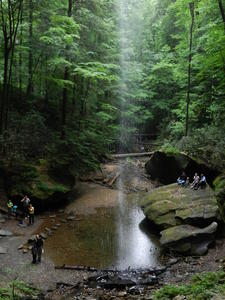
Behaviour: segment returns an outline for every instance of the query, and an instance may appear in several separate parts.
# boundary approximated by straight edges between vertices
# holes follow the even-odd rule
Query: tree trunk
[[[224,29],[225,27],[225,14],[222,2],[221,0],[218,0],[218,2],[221,14],[224,25]]]
[[[32,51],[33,37],[33,0],[29,0],[29,54],[28,71],[28,77],[27,92],[27,96],[28,98],[33,91],[33,55]]]
[[[8,71],[9,57],[9,53],[8,42],[9,41],[5,40],[4,51],[4,67],[3,84],[2,90],[1,105],[0,122],[0,134],[3,134],[4,130],[4,120],[5,110],[5,106],[7,99],[8,81]]]
[[[186,108],[186,112],[185,129],[185,134],[183,135],[187,136],[188,135],[189,119],[189,111],[190,97],[191,79],[191,70],[192,52],[192,41],[194,22],[194,2],[190,2],[192,3],[189,3],[189,6],[192,19],[190,30],[190,37],[189,50],[189,54],[188,71],[188,80],[187,93]]]
[[[64,139],[65,137],[66,115],[67,113],[68,91],[68,90],[67,86],[64,86],[62,96],[62,107],[61,111],[62,115],[62,120],[61,135],[61,139]],[[71,17],[72,13],[72,0],[68,0],[68,17]],[[68,66],[66,66],[64,72],[64,79],[66,82],[69,78],[69,70]],[[69,46],[66,46],[66,57],[68,61],[69,59],[69,58],[68,54],[67,54],[69,50]]]
[[[0,1],[1,11],[1,22],[4,40],[4,65],[3,80],[3,84],[0,109],[1,109],[0,116],[0,134],[3,134],[7,128],[8,114],[8,102],[9,86],[11,81],[12,75],[12,70],[14,51],[15,44],[18,26],[20,18],[22,4],[22,0],[18,1],[18,7],[13,6],[10,0],[8,0],[7,15],[7,19],[5,18],[3,9],[3,5],[2,0]],[[9,66],[10,53],[11,55],[10,65]]]
[[[21,8],[20,23],[20,45],[19,62],[19,99],[21,103],[22,97],[22,52],[21,48],[22,50],[23,38],[23,29],[22,25],[23,21],[23,8]]]

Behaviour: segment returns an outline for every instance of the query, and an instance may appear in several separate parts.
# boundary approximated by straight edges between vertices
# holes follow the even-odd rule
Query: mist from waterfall
[[[120,92],[119,90],[120,98],[120,149],[121,153],[124,150],[129,151],[129,148],[132,144],[135,138],[135,135],[138,131],[138,119],[139,119],[137,102],[139,100],[135,94],[140,87],[142,69],[142,65],[138,60],[138,53],[140,50],[137,46],[139,38],[141,41],[142,29],[142,20],[143,16],[142,5],[144,0],[117,0],[118,16],[118,24],[120,52],[120,65],[121,69],[120,76]],[[141,43],[138,44],[141,48]]]
[[[138,131],[138,123],[139,114],[137,103],[138,102],[137,91],[141,89],[142,64],[138,60],[138,51],[140,55],[141,42],[139,45],[140,48],[136,48],[138,43],[136,42],[141,38],[142,34],[143,2],[147,0],[118,0],[118,15],[119,19],[118,24],[119,29],[120,51],[120,68],[121,66],[120,78],[120,151],[131,151],[135,139],[135,135]],[[123,268],[131,264],[136,267],[142,267],[146,266],[146,261],[152,265],[156,262],[153,256],[150,255],[150,251],[154,252],[155,246],[150,237],[140,231],[139,224],[144,218],[143,212],[138,207],[138,202],[139,196],[137,195],[135,208],[130,205],[124,190],[124,180],[126,180],[126,164],[130,162],[120,162],[120,174],[117,185],[119,191],[118,200],[117,231],[118,247],[120,255],[116,264]],[[126,219],[132,226],[127,228]]]

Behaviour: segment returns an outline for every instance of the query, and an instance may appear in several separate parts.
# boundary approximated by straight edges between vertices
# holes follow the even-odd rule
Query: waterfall
[[[138,53],[137,44],[138,39],[141,39],[143,10],[143,0],[117,0],[118,16],[119,48],[120,46],[120,65],[121,69],[120,76],[120,92],[119,90],[120,98],[120,151],[130,151],[133,143],[135,139],[135,135],[138,131],[138,124],[140,121],[140,117],[138,113],[139,105],[139,100],[136,94],[138,90],[141,90],[140,79],[142,72],[142,65],[138,60]]]

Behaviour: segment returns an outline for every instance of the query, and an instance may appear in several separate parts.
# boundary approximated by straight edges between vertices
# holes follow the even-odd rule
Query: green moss
[[[203,300],[212,299],[215,294],[222,299],[224,299],[225,291],[225,273],[221,271],[217,272],[212,272],[199,274],[194,276],[191,283],[186,285],[175,286],[171,285],[167,285],[162,288],[154,293],[153,298],[155,300],[160,300],[158,299],[167,300],[172,299],[178,295],[185,296],[191,300]]]
[[[225,174],[223,174],[215,179],[214,183],[216,195],[216,199],[219,207],[220,214],[224,222],[225,222]]]
[[[71,182],[66,182],[65,179],[62,183],[58,177],[62,175],[57,171],[55,175],[54,172],[50,172],[51,167],[47,161],[41,158],[35,165],[27,165],[17,166],[12,172],[12,176],[10,176],[10,187],[8,191],[10,197],[16,197],[20,196],[21,197],[27,194],[31,197],[39,199],[46,199],[50,197],[57,192],[65,193],[71,190]]]
[[[155,189],[142,200],[140,202],[142,208],[144,213],[148,219],[163,228],[179,225],[181,220],[185,223],[191,223],[191,220],[198,218],[201,218],[206,220],[217,216],[218,212],[218,207],[216,199],[212,190],[208,187],[205,189],[194,190],[189,188],[185,188],[178,186],[175,182],[175,184],[168,185]]]

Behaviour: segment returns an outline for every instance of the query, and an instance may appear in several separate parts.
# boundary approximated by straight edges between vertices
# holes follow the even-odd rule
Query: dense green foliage
[[[208,163],[223,168],[225,160],[224,118],[225,114],[225,37],[224,0],[127,0],[125,4],[123,0],[66,0],[58,1],[30,0],[8,1],[0,0],[0,81],[1,85],[0,118],[1,155],[11,161],[41,157],[53,157],[64,163],[76,161],[79,169],[85,166],[95,167],[103,155],[112,150],[133,150],[138,134],[144,134],[165,139],[169,147],[176,145],[190,154],[200,156]],[[189,2],[194,3],[194,20],[192,46],[190,53],[190,35],[191,17]],[[188,90],[190,98],[188,120],[185,114]],[[188,68],[191,59],[190,86],[188,86]],[[188,136],[185,136],[185,122],[188,122]]]
[[[221,271],[216,273],[212,272],[199,274],[195,275],[192,279],[192,281],[190,284],[177,286],[168,285],[159,290],[154,293],[154,298],[155,300],[159,299],[168,300],[173,298],[179,295],[183,296],[187,296],[187,299],[200,300],[204,300],[211,299],[215,296],[217,296],[217,299],[223,299],[225,292],[225,273]]]

